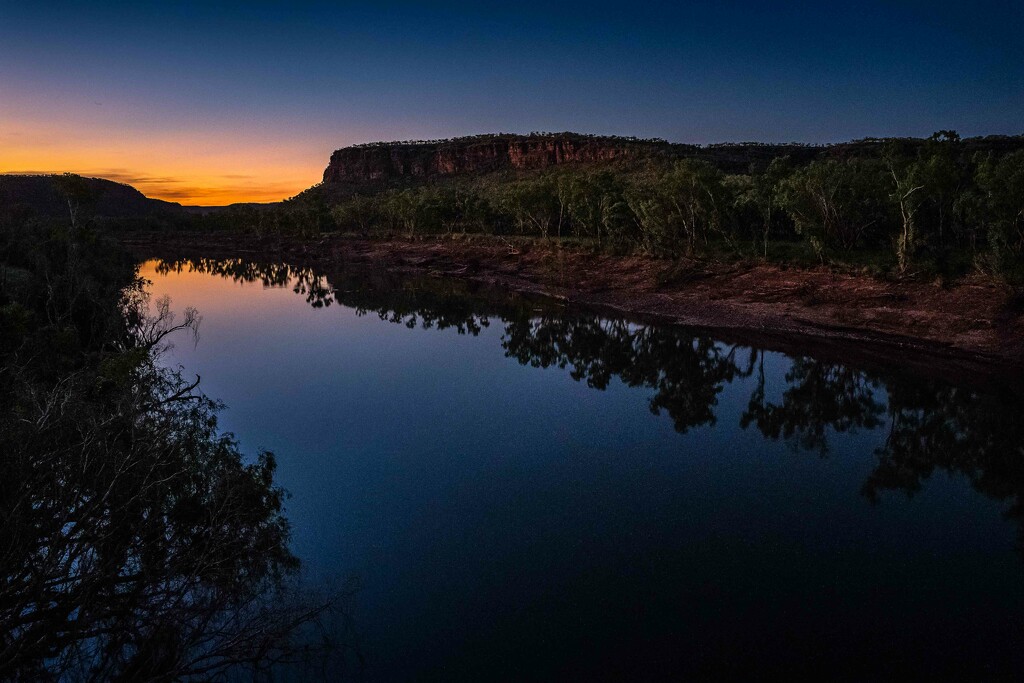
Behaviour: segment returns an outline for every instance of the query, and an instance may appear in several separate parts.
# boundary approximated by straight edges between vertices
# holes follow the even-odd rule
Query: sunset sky
[[[373,140],[446,137],[486,132],[573,131],[649,136],[699,143],[740,140],[831,142],[867,136],[922,135],[950,127],[966,135],[1024,133],[1024,2],[876,2],[822,3],[747,1],[623,3],[528,2],[518,3],[169,3],[161,10],[148,3],[0,1],[0,172],[74,172],[128,182],[153,197],[200,205],[280,200],[318,182],[332,149]]]

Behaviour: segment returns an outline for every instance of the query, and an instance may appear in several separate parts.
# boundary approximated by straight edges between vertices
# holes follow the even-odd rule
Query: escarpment
[[[438,179],[503,171],[535,171],[566,164],[589,164],[627,160],[648,160],[699,159],[712,164],[727,173],[744,174],[763,169],[774,159],[784,157],[797,166],[820,158],[879,157],[887,146],[897,143],[907,147],[918,147],[928,144],[928,140],[912,138],[867,138],[851,142],[823,145],[796,143],[728,143],[705,145],[672,143],[657,139],[564,133],[534,133],[529,135],[489,134],[443,140],[400,142],[381,142],[352,146],[335,150],[323,175],[323,184],[342,194],[361,188],[413,185]],[[964,139],[960,144],[966,152],[1005,153],[1024,148],[1024,136],[987,136]]]
[[[596,137],[570,134],[520,136],[506,135],[480,136],[442,141],[402,143],[380,143],[342,148],[333,153],[323,176],[324,183],[352,183],[385,182],[406,179],[426,179],[467,174],[477,174],[508,169],[535,170],[563,164],[609,161],[626,157],[639,157],[659,154],[674,146],[664,141],[628,138]]]

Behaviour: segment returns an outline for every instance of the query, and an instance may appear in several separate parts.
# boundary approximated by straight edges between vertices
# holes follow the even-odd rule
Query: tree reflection
[[[828,432],[851,432],[859,428],[874,429],[882,424],[881,417],[886,407],[876,399],[876,392],[881,388],[879,382],[860,371],[837,363],[828,363],[805,357],[797,357],[785,376],[786,387],[779,404],[765,400],[765,377],[762,363],[759,367],[758,378],[746,410],[739,421],[743,429],[754,423],[766,438],[787,440],[800,448],[817,451],[823,455],[828,452]]]
[[[403,325],[411,329],[418,327],[424,329],[453,330],[460,334],[476,336],[485,328],[490,327],[490,318],[483,306],[456,283],[429,278],[402,281],[380,275],[376,276],[348,273],[341,281],[341,286],[338,291],[339,302],[354,309],[359,316],[375,312],[381,320]]]
[[[268,452],[247,463],[232,436],[217,431],[217,403],[195,391],[198,385],[161,366],[156,359],[169,333],[197,327],[199,319],[191,310],[177,325],[165,300],[151,307],[137,278],[91,257],[69,262],[29,251],[37,260],[23,270],[17,289],[0,281],[0,312],[15,324],[0,326],[0,451],[3,455],[0,489],[0,680],[207,680],[241,670],[250,678],[283,663],[307,663],[314,652],[324,652],[323,640],[311,640],[336,597],[314,595],[296,585],[297,560],[288,549],[289,527],[283,513],[284,492],[274,484],[275,458]],[[78,255],[72,248],[55,253]]]
[[[719,394],[734,380],[751,378],[752,390],[738,424],[745,429],[753,425],[767,439],[788,441],[794,448],[828,454],[830,438],[837,433],[887,429],[884,441],[874,452],[877,463],[861,492],[874,503],[884,490],[898,490],[912,496],[937,469],[966,477],[977,491],[1008,504],[1007,516],[1024,522],[1024,421],[1020,420],[1021,398],[1006,391],[985,392],[895,373],[871,372],[834,362],[803,356],[792,358],[782,378],[780,400],[770,400],[764,350],[735,348],[670,326],[639,326],[619,320],[565,316],[511,319],[506,322],[504,346],[509,356],[534,367],[568,367],[573,378],[603,390],[614,376],[630,386],[646,387],[654,391],[650,404],[653,412],[666,411],[680,433],[699,425],[714,424]],[[1020,544],[1024,549],[1024,523]]]
[[[976,490],[992,498],[1010,504],[1005,513],[1008,518],[1024,523],[1024,427],[1020,418],[1020,399],[1005,392],[984,393],[953,386],[894,384],[889,389],[889,427],[884,444],[876,450],[878,465],[863,486],[863,494],[875,501],[883,490],[901,490],[910,495],[920,490],[924,482],[937,470],[960,474],[968,479]],[[1024,550],[1024,525],[1020,525],[1019,545]]]
[[[593,388],[605,389],[614,376],[630,386],[651,388],[656,391],[649,405],[654,414],[664,411],[672,418],[676,430],[683,433],[696,426],[714,424],[718,396],[724,385],[739,376],[747,376],[751,369],[738,366],[735,347],[729,348],[710,339],[684,335],[669,327],[638,326],[621,320],[607,320],[595,317],[526,317],[507,321],[503,345],[508,355],[521,363],[539,367],[569,367],[571,376]]]
[[[458,283],[433,278],[401,279],[377,272],[349,271],[332,273],[330,279],[314,268],[231,259],[178,259],[157,261],[155,269],[158,274],[196,272],[220,276],[239,282],[257,282],[266,287],[289,287],[315,308],[326,307],[337,301],[363,315],[374,312],[383,320],[413,328],[455,329],[460,334],[477,335],[491,323],[479,303]]]
[[[716,422],[720,395],[728,384],[744,379],[752,389],[738,425],[755,429],[767,439],[785,441],[794,448],[828,455],[834,434],[876,430],[883,441],[872,454],[877,462],[861,493],[876,502],[884,490],[898,490],[912,496],[937,469],[966,477],[979,492],[1010,504],[1007,516],[1024,521],[1024,421],[1020,420],[1021,398],[1006,391],[982,391],[888,369],[868,371],[838,362],[801,355],[790,357],[781,379],[765,370],[766,351],[731,345],[672,326],[641,325],[592,315],[567,315],[552,311],[551,307],[507,297],[483,296],[464,283],[430,278],[415,280],[346,271],[322,279],[337,301],[362,313],[376,312],[381,319],[411,327],[452,329],[475,335],[495,317],[504,321],[503,347],[508,356],[527,366],[567,368],[574,379],[602,391],[616,378],[627,385],[651,389],[650,409],[657,414],[665,411],[680,433]],[[188,267],[286,286],[295,281],[322,281],[314,272],[295,268],[282,280],[282,266],[232,263],[229,268],[215,263],[188,261]]]
[[[216,275],[240,282],[259,282],[265,287],[291,287],[293,292],[302,296],[313,308],[329,307],[333,301],[333,291],[324,278],[311,268],[294,267],[286,264],[268,263],[258,263],[241,259],[201,259],[159,261],[156,267],[156,272],[163,275],[170,273],[195,272]]]

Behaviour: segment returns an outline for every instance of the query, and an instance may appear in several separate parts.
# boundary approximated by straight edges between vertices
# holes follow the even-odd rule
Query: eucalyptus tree
[[[767,257],[770,238],[774,227],[785,215],[782,199],[782,185],[792,172],[792,166],[788,157],[781,157],[772,160],[763,171],[754,171],[749,175],[729,176],[732,198],[738,209],[751,208],[758,218],[762,256]]]
[[[965,198],[967,219],[981,226],[984,230],[993,269],[1003,274],[1012,273],[1018,278],[1024,251],[1024,150],[998,157],[992,154],[976,159],[976,169],[974,177],[975,189],[970,197]]]
[[[705,161],[688,159],[676,163],[668,170],[656,174],[652,182],[634,182],[626,192],[626,201],[635,218],[647,247],[652,253],[676,256],[682,253],[694,255],[699,241],[706,242],[710,233],[715,232],[728,238],[727,234],[722,230],[724,214],[727,210],[726,192],[721,171]]]
[[[930,137],[918,157],[916,174],[924,186],[922,204],[922,210],[926,213],[928,238],[933,237],[938,247],[945,248],[954,224],[956,202],[971,182],[969,166],[963,158],[961,139],[955,131],[938,131]]]
[[[624,198],[624,188],[619,175],[607,168],[595,171],[580,171],[565,174],[559,178],[558,189],[560,202],[566,207],[577,235],[581,237],[594,237],[600,246],[610,236],[621,236],[621,226],[627,221],[628,207]]]
[[[899,213],[899,231],[894,241],[899,273],[904,275],[910,266],[919,243],[918,228],[918,214],[924,200],[926,185],[922,177],[920,162],[908,153],[898,141],[888,144],[883,156],[883,160],[891,180],[890,198]]]
[[[517,227],[520,234],[537,234],[546,239],[554,230],[558,235],[566,218],[565,207],[559,200],[556,184],[550,176],[543,175],[535,177],[519,179],[508,182],[498,189],[499,205],[504,213],[510,217]]]
[[[341,202],[333,205],[330,210],[332,218],[337,226],[344,230],[355,230],[364,234],[370,232],[379,222],[380,210],[378,197],[362,194],[355,194]]]
[[[880,162],[870,159],[828,160],[814,162],[797,170],[783,183],[781,197],[782,203],[794,222],[797,231],[807,239],[820,259],[824,261],[826,249],[831,246],[850,251],[864,240],[875,227],[875,234],[883,233],[877,227],[887,221],[885,172]]]

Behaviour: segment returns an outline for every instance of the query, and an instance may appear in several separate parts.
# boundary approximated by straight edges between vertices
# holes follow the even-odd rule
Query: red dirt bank
[[[970,277],[947,290],[935,284],[909,281],[887,282],[863,275],[840,274],[823,268],[806,270],[767,265],[728,265],[699,262],[678,265],[666,260],[597,254],[531,241],[517,241],[514,249],[498,238],[373,239],[339,236],[312,241],[262,241],[250,236],[208,234],[140,235],[126,237],[127,244],[146,256],[183,247],[209,257],[276,258],[295,263],[311,263],[329,267],[350,264],[386,268],[390,271],[465,279],[513,291],[546,296],[564,303],[740,334],[823,341],[862,341],[940,356],[965,356],[977,361],[996,361],[1024,366],[1024,310],[1008,287],[985,277]]]

